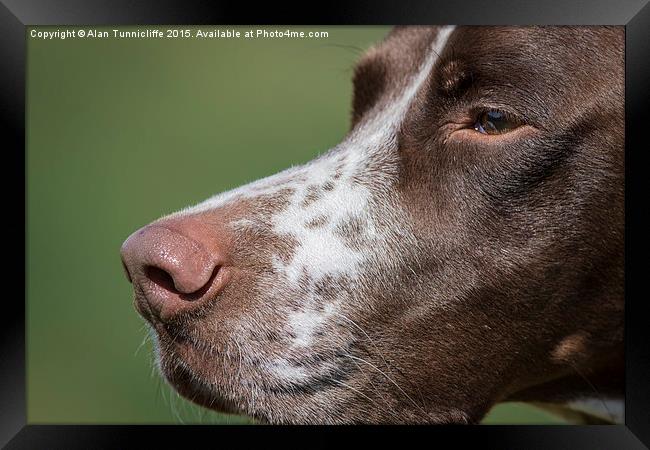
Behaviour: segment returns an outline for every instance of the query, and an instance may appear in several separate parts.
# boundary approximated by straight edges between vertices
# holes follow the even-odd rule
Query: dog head
[[[623,32],[618,28],[533,27],[517,28],[474,27],[397,28],[362,57],[355,70],[352,127],[340,144],[312,162],[222,194],[149,224],[129,237],[122,249],[123,262],[135,289],[135,306],[155,329],[160,370],[181,394],[209,408],[246,414],[271,423],[477,422],[496,401],[570,373],[572,368],[592,366],[622,343],[624,95]]]

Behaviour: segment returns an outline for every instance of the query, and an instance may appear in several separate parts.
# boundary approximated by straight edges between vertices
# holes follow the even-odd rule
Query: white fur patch
[[[303,206],[302,202],[306,195],[309,184],[304,184],[294,192],[290,206],[273,218],[274,231],[280,235],[290,235],[299,243],[289,264],[278,264],[290,282],[297,282],[303,273],[307,273],[313,282],[320,281],[323,277],[344,275],[354,277],[363,258],[362,254],[347,247],[334,232],[337,225],[364,211],[369,201],[370,193],[368,189],[346,179],[335,184],[333,189],[307,206]],[[328,224],[311,229],[306,223],[319,217],[327,218]]]
[[[336,229],[351,219],[360,218],[359,223],[366,227],[363,231],[375,253],[389,253],[381,250],[389,245],[376,230],[372,217],[382,211],[370,211],[369,206],[381,207],[372,203],[377,192],[388,195],[397,178],[398,157],[397,152],[397,132],[410,106],[443,49],[454,27],[442,27],[431,49],[419,69],[400,91],[393,92],[388,101],[378,108],[349,135],[347,139],[329,153],[303,166],[290,169],[211,198],[193,207],[180,211],[176,215],[194,214],[215,209],[238,200],[277,193],[288,188],[292,190],[288,206],[270,218],[273,231],[282,236],[289,236],[298,243],[291,258],[287,263],[276,257],[272,262],[275,272],[281,275],[277,283],[288,283],[307,295],[300,311],[289,314],[287,327],[295,336],[292,343],[293,348],[308,348],[313,345],[315,334],[338,308],[337,304],[326,305],[325,311],[321,312],[313,306],[318,299],[314,293],[314,285],[326,277],[344,277],[352,281],[358,278],[363,264],[370,252],[361,252],[346,246]],[[270,370],[282,379],[297,381],[307,376],[303,369],[291,366],[286,360],[280,358],[271,363]],[[234,228],[256,226],[255,221],[244,217],[231,224]],[[379,161],[383,171],[365,174],[368,163]],[[306,201],[310,192],[318,189],[318,197],[310,201]],[[309,221],[324,219],[319,226],[308,226]],[[299,285],[307,274],[309,285]]]
[[[295,330],[296,336],[293,342],[293,345],[303,347],[309,347],[312,343],[312,337],[315,332],[323,323],[324,319],[324,315],[315,313],[314,311],[301,311],[290,316],[289,320],[289,324],[292,329]]]
[[[275,375],[279,379],[291,382],[299,382],[307,379],[310,376],[304,368],[291,365],[287,360],[278,358],[271,364],[266,367],[269,372]]]

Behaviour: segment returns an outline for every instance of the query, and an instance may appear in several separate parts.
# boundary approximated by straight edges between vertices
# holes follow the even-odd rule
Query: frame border
[[[329,6],[315,14],[315,9],[298,9],[287,5],[263,4],[253,8],[218,2],[159,0],[128,1],[86,0],[3,0],[0,4],[0,55],[3,65],[0,75],[0,111],[7,168],[2,179],[4,192],[13,193],[21,182],[25,190],[25,196],[9,195],[16,207],[6,211],[22,211],[26,223],[25,118],[26,26],[59,25],[250,24],[371,24],[554,25],[626,25],[626,126],[625,297],[626,374],[625,425],[591,426],[560,426],[390,427],[336,427],[337,434],[359,434],[370,441],[386,441],[388,431],[403,442],[403,438],[427,438],[455,445],[537,449],[548,448],[641,449],[650,447],[650,340],[647,326],[648,303],[639,293],[643,276],[639,275],[646,216],[642,199],[641,150],[648,146],[641,133],[650,121],[650,7],[648,0],[593,0],[587,5],[581,0],[518,1],[491,0],[489,8],[480,0],[463,0],[463,6],[448,0],[441,5],[425,0],[357,2]],[[309,435],[315,431],[325,431],[321,444],[331,440],[333,429],[324,427],[206,426],[187,426],[35,425],[26,423],[25,293],[22,303],[5,298],[0,336],[0,445],[8,444],[6,448],[101,448],[130,447],[141,438],[147,442],[182,443],[204,438],[214,441],[232,432],[245,441],[253,438],[286,438],[288,432]],[[5,270],[5,280],[26,280],[27,275],[25,253],[16,248],[15,257]],[[26,228],[8,219],[10,243],[19,245],[14,236],[26,236]]]

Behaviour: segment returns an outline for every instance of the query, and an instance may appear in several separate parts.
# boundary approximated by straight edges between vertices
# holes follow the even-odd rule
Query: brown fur
[[[604,27],[457,27],[409,109],[397,135],[397,152],[384,159],[371,160],[354,181],[375,190],[383,211],[397,211],[372,217],[378,229],[389,234],[389,258],[374,257],[361,280],[333,276],[319,282],[311,294],[320,301],[304,305],[311,274],[304,272],[301,288],[285,285],[271,269],[274,256],[289,261],[299,243],[271,232],[267,218],[282,208],[292,192],[290,188],[270,196],[232,202],[227,206],[195,216],[203,222],[216,224],[244,217],[258,224],[219,235],[228,241],[232,281],[213,299],[165,324],[149,317],[158,333],[163,373],[182,394],[207,407],[242,412],[272,423],[345,423],[376,422],[476,423],[497,402],[515,398],[528,401],[564,401],[586,393],[622,393],[624,157],[623,29]],[[407,80],[420,66],[439,31],[435,28],[400,27],[364,56],[355,70],[352,131],[390,105]],[[311,348],[286,351],[295,337],[285,326],[287,314],[307,307],[320,312],[332,299],[344,299],[344,315],[322,325]],[[507,135],[477,139],[471,127],[478,109],[488,106],[510,111],[526,124]],[[372,240],[364,235],[364,215],[338,225],[337,233],[348,247],[375,255]],[[307,382],[287,384],[265,375],[262,365],[281,354],[294,368],[312,374]],[[320,200],[335,185],[313,185],[302,201],[305,207]],[[390,171],[400,180],[390,192],[378,192],[374,180]],[[323,215],[307,224],[312,228],[322,227],[331,219]],[[404,232],[412,233],[416,242],[402,242]],[[342,175],[337,170],[331,184]]]

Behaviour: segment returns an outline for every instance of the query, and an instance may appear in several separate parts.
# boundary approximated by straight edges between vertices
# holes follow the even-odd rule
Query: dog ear
[[[353,129],[363,116],[366,113],[375,105],[386,86],[387,70],[385,63],[378,57],[369,56],[366,57],[355,67],[353,79],[353,91],[352,114],[351,125]]]

